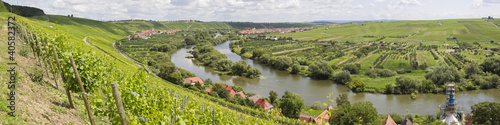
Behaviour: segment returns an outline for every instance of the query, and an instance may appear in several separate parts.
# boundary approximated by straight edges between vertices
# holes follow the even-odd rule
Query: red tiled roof
[[[229,95],[230,93],[231,98],[232,97],[237,93],[235,91],[231,89]]]
[[[244,91],[240,91],[240,92],[235,93],[238,94],[243,98],[247,98],[246,97],[243,92]]]
[[[198,83],[203,84],[204,83],[202,79],[198,77],[192,77],[190,78],[186,78],[184,79],[184,83],[193,83],[200,82]]]
[[[386,119],[381,123],[384,125],[397,125],[394,121],[390,116],[389,114]]]
[[[257,106],[258,104],[262,109],[267,110],[271,108],[273,108],[273,106],[266,100],[261,98],[256,102]]]
[[[212,89],[206,89],[205,91],[209,93],[213,92],[212,91]]]
[[[314,119],[316,123],[321,124],[324,122],[322,121],[328,121],[330,117],[328,113],[328,109],[329,110],[333,109],[330,105],[327,110],[325,110],[321,113]],[[320,118],[321,116],[321,120]]]

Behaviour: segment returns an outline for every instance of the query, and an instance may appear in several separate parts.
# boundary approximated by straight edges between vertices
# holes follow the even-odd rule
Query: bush
[[[391,77],[396,75],[396,73],[395,72],[388,69],[385,69],[381,70],[377,69],[377,73],[378,73],[380,77]]]
[[[402,68],[400,68],[396,70],[397,74],[405,74],[407,72]]]
[[[42,82],[44,74],[43,76],[43,70],[36,68],[35,68],[33,72],[34,73],[30,75],[31,80],[36,83],[40,84]]]
[[[24,56],[22,57],[27,57],[28,51],[28,50],[24,48],[19,51],[19,55]]]
[[[315,101],[317,102],[314,102],[312,106],[310,107],[315,110],[319,110],[323,109],[322,103],[319,101]]]
[[[337,83],[341,84],[345,84],[350,81],[352,80],[350,79],[352,79],[349,71],[345,70],[344,70],[340,72],[335,75],[334,80]]]
[[[350,64],[346,64],[343,66],[343,70],[347,70],[348,71],[352,74],[358,74],[359,72],[359,67],[352,63],[348,63]]]
[[[355,92],[363,92],[365,88],[365,83],[359,78],[354,78],[349,82],[347,84],[348,88],[349,88]]]

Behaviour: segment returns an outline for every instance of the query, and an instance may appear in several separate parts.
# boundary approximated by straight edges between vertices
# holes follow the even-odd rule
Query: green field
[[[229,25],[225,23],[221,22],[207,22],[187,21],[116,21],[110,23],[118,24],[126,26],[134,27],[138,30],[152,30],[150,29],[159,30],[190,30],[211,29],[231,29],[233,28]]]
[[[424,80],[425,70],[430,67],[445,65],[451,66],[461,71],[470,63],[479,64],[485,61],[491,53],[494,58],[499,58],[498,51],[485,50],[484,48],[500,48],[500,28],[495,27],[492,23],[499,22],[495,20],[471,19],[450,19],[448,20],[429,20],[407,21],[394,21],[374,22],[339,25],[334,25],[303,32],[291,33],[271,33],[248,35],[246,42],[234,46],[236,50],[247,50],[247,53],[255,49],[260,48],[266,51],[271,55],[276,56],[288,56],[294,58],[295,61],[307,60],[307,63],[300,63],[305,66],[313,62],[324,60],[329,62],[332,67],[342,68],[343,64],[354,63],[360,64],[360,74],[353,75],[360,78],[366,83],[366,87],[383,90],[387,83],[394,83],[396,78],[400,76],[407,76],[414,79]],[[397,74],[396,76],[371,78],[363,74],[369,69],[375,68],[386,69],[393,71],[402,70],[409,72],[405,74]],[[294,40],[262,40],[267,37],[292,37]],[[459,47],[459,49],[453,49],[453,47]],[[337,72],[342,71],[337,68]]]

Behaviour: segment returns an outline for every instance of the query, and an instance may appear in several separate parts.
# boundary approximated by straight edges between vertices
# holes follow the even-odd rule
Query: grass
[[[361,74],[356,74],[352,76],[355,77],[361,78],[368,88],[384,89],[386,84],[389,83],[395,83],[395,79],[398,77],[402,76],[406,76],[411,78],[414,79],[424,80],[426,78],[424,77],[425,73],[424,70],[412,70],[412,72],[411,73],[401,74],[397,74],[396,76],[384,78],[379,77],[377,78],[370,78],[370,77],[360,73]]]
[[[302,110],[301,114],[305,114],[313,116],[316,116],[323,112],[325,110],[319,110],[309,109],[306,109]]]
[[[54,34],[57,32],[65,32],[68,36],[69,40],[78,42],[74,44],[85,44],[83,40],[86,36],[90,36],[88,39],[93,46],[89,46],[89,50],[101,51],[120,62],[122,62],[118,65],[123,66],[131,67],[131,69],[136,69],[133,61],[129,60],[124,57],[111,46],[117,40],[122,39],[124,35],[131,34],[130,30],[138,30],[131,27],[110,23],[75,17],[71,17],[55,15],[46,15],[44,16],[40,16],[32,17],[32,23],[46,29],[45,31],[50,34]],[[48,19],[51,22],[47,22]]]

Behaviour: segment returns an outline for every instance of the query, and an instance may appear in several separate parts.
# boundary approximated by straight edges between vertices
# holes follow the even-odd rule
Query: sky
[[[105,21],[139,19],[161,21],[188,20],[215,21],[263,22],[306,22],[322,20],[425,20],[446,19],[469,18],[478,18],[491,16],[500,18],[500,0],[2,0],[10,4],[35,7],[43,9],[46,14],[61,15],[67,15],[72,14],[76,17],[86,18]]]

